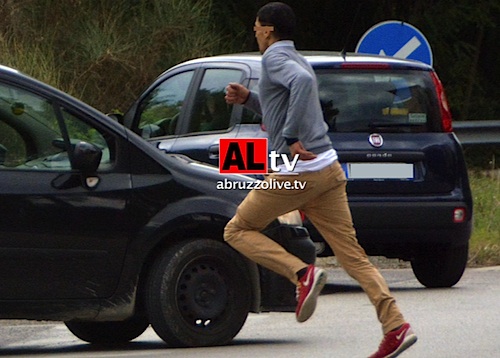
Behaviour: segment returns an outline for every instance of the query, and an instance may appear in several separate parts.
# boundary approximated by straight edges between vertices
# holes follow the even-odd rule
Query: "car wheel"
[[[182,243],[165,251],[155,262],[148,282],[146,304],[152,327],[167,344],[177,347],[209,346],[226,344],[239,332],[247,318],[251,301],[250,281],[246,264],[240,255],[226,244],[210,239],[198,239]]]
[[[67,327],[75,336],[84,341],[95,344],[116,344],[125,343],[138,337],[148,328],[149,322],[144,318],[134,318],[126,321],[94,322],[72,321],[64,322]]]
[[[467,264],[468,256],[468,244],[461,246],[454,246],[433,250],[433,252],[421,253],[411,261],[413,272],[420,283],[429,288],[451,287],[457,283],[462,276]]]

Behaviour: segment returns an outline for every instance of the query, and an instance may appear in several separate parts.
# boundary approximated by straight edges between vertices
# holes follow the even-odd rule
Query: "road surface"
[[[221,347],[176,349],[166,347],[151,328],[128,345],[108,349],[96,348],[77,339],[60,323],[35,323],[27,321],[0,321],[0,356],[96,357],[205,357],[258,358],[267,357],[277,358],[328,357],[366,357],[376,350],[381,338],[381,332],[373,308],[359,286],[339,269],[328,269],[329,276],[328,283],[321,295],[315,315],[308,321],[302,324],[296,322],[293,313],[251,314],[242,330],[230,345]],[[407,358],[414,357],[458,358],[465,357],[500,357],[500,267],[468,269],[459,283],[451,289],[426,289],[418,283],[410,269],[386,269],[382,271],[405,316],[412,324],[419,338],[418,342],[402,356]]]

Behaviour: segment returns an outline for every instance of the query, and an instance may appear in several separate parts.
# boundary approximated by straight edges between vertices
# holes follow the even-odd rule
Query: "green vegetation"
[[[470,246],[469,265],[500,265],[500,183],[499,172],[470,171],[469,175],[474,202],[474,228]]]
[[[0,0],[0,64],[8,65],[72,94],[104,112],[114,109],[125,111],[145,86],[164,70],[186,59],[229,52],[257,50],[252,28],[256,12],[267,0],[122,0]],[[309,49],[353,52],[359,39],[367,29],[379,22],[391,19],[406,21],[420,29],[431,43],[435,67],[446,88],[455,120],[499,119],[500,109],[498,80],[500,75],[500,67],[497,60],[500,55],[498,23],[500,3],[496,0],[416,0],[409,3],[398,0],[387,0],[352,2],[341,0],[321,1],[286,0],[297,12],[300,32],[296,35],[298,49]]]
[[[171,66],[187,59],[233,51],[237,40],[234,33],[224,35],[217,29],[213,17],[212,0],[152,0],[148,1],[80,0],[63,1],[55,0],[2,0],[0,11],[0,63],[14,68],[63,90],[105,112],[115,109],[126,110],[142,89],[160,73]]]
[[[497,146],[478,146],[465,149],[465,155],[469,171],[469,176],[474,204],[474,227],[470,246],[469,261],[469,265],[473,266],[478,265],[500,265],[500,170],[498,165],[500,158],[500,148]]]

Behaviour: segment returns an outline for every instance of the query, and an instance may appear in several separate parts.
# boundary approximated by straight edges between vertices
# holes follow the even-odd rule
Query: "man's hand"
[[[225,99],[227,104],[242,104],[246,102],[249,96],[250,92],[247,88],[242,85],[238,83],[229,83],[227,87],[226,88],[226,92]]]
[[[309,160],[313,159],[317,157],[317,155],[305,149],[300,141],[298,141],[289,146],[290,152],[293,158],[296,154],[299,154],[299,159],[302,160]]]

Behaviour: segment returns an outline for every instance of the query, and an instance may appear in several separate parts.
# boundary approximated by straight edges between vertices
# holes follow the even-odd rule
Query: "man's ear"
[[[264,32],[266,39],[270,39],[275,41],[278,40],[279,40],[279,38],[274,31],[271,31],[267,30]]]

